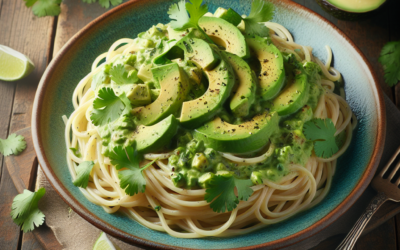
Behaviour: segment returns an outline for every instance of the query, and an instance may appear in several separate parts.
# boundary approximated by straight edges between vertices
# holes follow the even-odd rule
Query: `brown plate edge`
[[[44,96],[45,90],[53,73],[55,66],[68,51],[83,35],[89,31],[91,27],[103,21],[117,12],[129,6],[152,1],[140,0],[131,0],[109,11],[92,21],[72,37],[60,51],[47,68],[43,75],[38,87],[34,102],[32,116],[32,136],[35,150],[37,154],[39,162],[46,176],[56,191],[67,204],[76,212],[86,220],[108,234],[129,243],[148,248],[166,249],[177,248],[175,247],[150,241],[127,233],[107,223],[94,215],[76,200],[67,190],[56,176],[45,155],[42,144],[39,127],[41,114],[42,100]],[[348,197],[322,219],[313,225],[299,232],[281,239],[253,246],[237,248],[235,249],[251,249],[263,247],[272,248],[279,248],[291,245],[310,237],[331,224],[349,209],[361,195],[370,183],[379,164],[383,149],[386,131],[386,115],[383,94],[378,83],[376,75],[367,59],[357,46],[339,29],[328,20],[311,10],[301,5],[289,0],[282,0],[279,2],[301,9],[314,15],[330,26],[335,30],[352,46],[361,57],[371,73],[376,87],[378,98],[378,105],[377,110],[379,114],[377,137],[375,147],[369,163],[362,177]]]

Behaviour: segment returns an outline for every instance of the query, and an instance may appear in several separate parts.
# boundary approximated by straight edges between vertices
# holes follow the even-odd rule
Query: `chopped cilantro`
[[[92,161],[85,161],[78,165],[76,172],[77,172],[77,174],[76,178],[73,183],[73,184],[78,187],[86,188],[88,184],[91,171],[94,165],[94,162]]]
[[[160,211],[161,207],[162,206],[158,206],[154,207],[155,211],[158,211],[156,212]]]
[[[324,119],[315,118],[305,123],[304,124],[303,129],[306,139],[314,142],[314,148],[315,154],[319,157],[326,158],[330,157],[337,152],[338,152],[339,148],[336,142],[335,133],[336,133],[336,129],[331,119],[328,118]]]
[[[8,156],[12,154],[17,155],[21,153],[26,147],[27,145],[24,137],[20,135],[12,134],[10,135],[9,135],[7,139],[0,139],[0,153],[4,155],[4,156]]]
[[[71,148],[73,147],[69,148],[73,153],[76,157],[81,157],[82,156],[78,148],[78,146],[75,147],[77,148]]]
[[[245,180],[239,179],[233,176],[225,176],[219,175],[210,180],[209,188],[206,189],[206,193],[204,198],[207,202],[211,202],[210,206],[215,212],[219,212],[231,211],[236,208],[240,200],[246,201],[252,195],[253,191],[250,187],[253,185],[251,180]],[[236,186],[238,196],[235,195],[234,190]]]
[[[387,84],[392,87],[393,86],[400,82],[400,41],[396,41],[398,42],[390,42],[385,45],[382,50],[379,58],[379,62],[383,65],[385,74],[384,77]]]
[[[93,103],[94,108],[90,117],[93,124],[97,126],[101,126],[106,124],[119,118],[121,114],[128,113],[131,108],[132,108],[129,100],[124,93],[119,96],[116,96],[112,88],[105,87],[99,90],[98,95],[95,99]]]
[[[116,166],[117,170],[125,168],[128,170],[119,171],[118,176],[120,180],[120,187],[125,189],[126,194],[132,196],[138,193],[144,193],[146,186],[146,181],[143,175],[143,171],[149,166],[153,164],[157,159],[144,166],[142,169],[139,165],[140,159],[137,150],[130,146],[127,146],[125,149],[121,146],[116,146],[110,154],[109,158],[110,158],[112,164]]]
[[[37,227],[43,224],[45,216],[38,208],[38,203],[39,201],[45,193],[45,189],[41,187],[38,191],[34,192],[25,189],[22,194],[19,194],[14,198],[11,209],[11,216],[13,220],[18,226],[22,226],[21,231],[22,229],[25,233],[33,230],[35,226]]]
[[[116,83],[121,85],[122,84],[134,83],[138,82],[139,78],[137,76],[137,72],[136,70],[132,70],[128,72],[122,64],[118,64],[114,66],[108,71],[112,80]]]
[[[245,33],[248,35],[257,35],[263,37],[267,37],[269,33],[269,29],[261,22],[266,22],[270,21],[273,17],[275,8],[273,4],[269,2],[262,0],[253,0],[250,13],[248,17],[244,18],[243,20],[245,24]]]

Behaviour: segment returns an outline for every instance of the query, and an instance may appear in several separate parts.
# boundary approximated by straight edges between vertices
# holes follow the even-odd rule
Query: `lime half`
[[[23,78],[32,72],[34,68],[34,64],[32,62],[28,57],[23,54],[8,47],[0,45],[0,80],[7,81],[15,81]]]
[[[102,232],[99,237],[96,241],[94,246],[93,249],[94,250],[119,250],[121,249],[117,246],[114,246],[112,242],[108,239],[107,235],[103,232]]]

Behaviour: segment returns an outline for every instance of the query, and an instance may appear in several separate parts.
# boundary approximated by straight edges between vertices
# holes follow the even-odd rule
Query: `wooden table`
[[[5,138],[11,133],[30,127],[32,106],[36,89],[40,79],[46,67],[62,46],[79,30],[95,18],[106,11],[97,4],[86,4],[79,0],[64,0],[61,6],[62,12],[60,16],[39,18],[33,15],[31,10],[25,7],[23,0],[0,0],[0,44],[8,46],[29,56],[37,67],[29,77],[14,83],[0,82],[0,138]],[[312,0],[294,0],[297,2],[315,11],[328,19],[348,35],[363,52],[369,60],[378,76],[381,87],[393,102],[400,108],[400,86],[391,88],[386,85],[383,80],[383,71],[381,66],[378,62],[379,53],[383,45],[389,41],[400,40],[400,13],[400,1],[391,0],[372,18],[357,22],[350,22],[340,21],[322,11],[318,5]],[[19,227],[14,224],[10,217],[10,209],[13,198],[18,194],[6,167],[4,157],[0,155],[0,249],[4,250],[23,249],[45,249],[35,237],[33,233],[22,233]],[[358,241],[355,249],[380,249],[397,250],[400,238],[400,215],[397,215]],[[339,239],[332,238],[319,245],[316,249],[334,249]],[[32,190],[34,183],[27,181],[26,185]],[[34,180],[34,176],[27,173],[27,179]]]

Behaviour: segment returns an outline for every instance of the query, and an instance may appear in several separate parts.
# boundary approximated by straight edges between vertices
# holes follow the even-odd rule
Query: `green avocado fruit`
[[[171,63],[163,66],[152,68],[152,72],[154,79],[158,81],[160,85],[160,93],[157,99],[150,104],[145,106],[134,108],[131,112],[135,117],[136,124],[141,125],[146,125],[146,126],[155,124],[170,115],[178,112],[190,88],[189,85],[186,73],[175,63]]]
[[[178,129],[179,123],[177,119],[173,115],[169,115],[168,117],[163,120],[152,126],[147,126],[141,125],[137,127],[132,136],[135,141],[137,146],[137,150],[142,153],[146,153],[155,152],[170,143],[171,140],[176,133]]]
[[[232,89],[235,83],[235,79],[233,71],[229,63],[224,60],[221,60],[219,65],[212,70],[208,71],[204,71],[209,81],[209,86],[206,92],[199,98],[189,101],[183,102],[180,119],[181,125],[187,128],[197,128],[214,117],[221,109],[223,104],[229,97]]]
[[[251,36],[245,38],[255,58],[256,57],[260,64],[261,68],[260,73],[258,77],[259,83],[259,87],[260,95],[263,100],[269,100],[273,98],[278,94],[282,87],[284,83],[285,75],[284,62],[283,57],[281,53],[278,48],[273,45],[269,40],[256,36]]]
[[[206,146],[221,152],[236,153],[245,153],[257,151],[266,145],[271,135],[279,129],[279,115],[275,112],[268,112],[266,111],[254,117],[250,120],[238,125],[230,124],[217,117],[214,120],[207,123],[194,131],[194,137],[198,140],[203,140]]]
[[[273,112],[273,111],[277,112],[280,116],[284,116],[292,114],[296,112],[306,104],[308,100],[309,96],[309,84],[307,80],[307,74],[300,74],[296,75],[294,79],[286,85],[284,89],[280,92],[278,96],[273,99],[270,104],[270,111]]]
[[[337,18],[343,20],[353,21],[361,19],[367,17],[376,10],[380,8],[387,0],[367,0],[369,1],[363,0],[364,1],[356,0],[316,0],[317,3],[327,12]]]
[[[247,58],[250,56],[249,49],[244,36],[241,32],[236,26],[221,18],[204,16],[199,19],[198,24],[211,39],[217,44],[225,48],[227,52],[235,54],[242,58]]]
[[[233,114],[239,117],[245,117],[249,115],[249,111],[251,106],[255,100],[255,96],[257,81],[256,77],[254,73],[251,69],[247,62],[238,56],[234,54],[227,52],[222,52],[225,56],[225,58],[231,65],[235,74],[236,80],[235,85],[236,83],[237,88],[232,91],[233,95],[230,101],[230,108]]]

